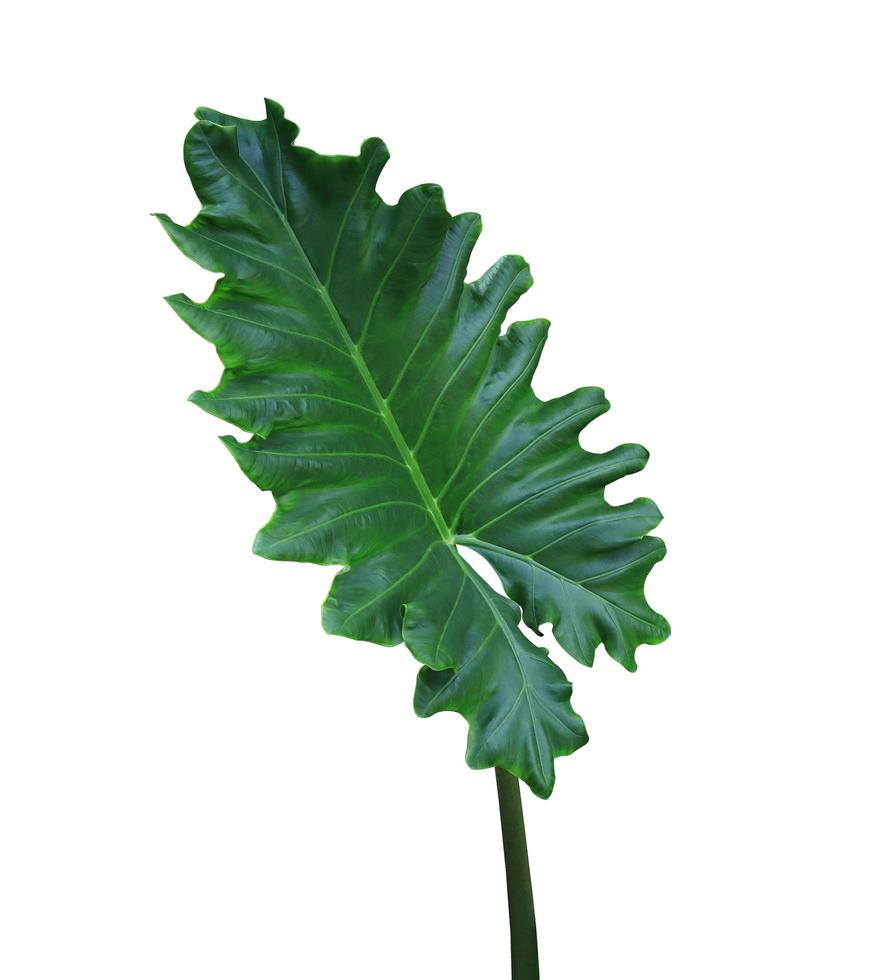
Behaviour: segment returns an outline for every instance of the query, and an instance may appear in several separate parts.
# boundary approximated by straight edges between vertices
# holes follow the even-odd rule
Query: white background
[[[668,644],[641,650],[635,676],[601,655],[592,672],[555,653],[575,684],[574,703],[589,725],[591,745],[560,763],[552,800],[525,799],[545,979],[882,978],[887,974],[884,929],[885,628],[883,507],[887,36],[880,3],[681,3],[170,4],[15,7],[4,26],[3,343],[4,644],[0,685],[0,974],[7,980],[262,980],[348,978],[507,978],[507,915],[493,775],[464,766],[465,723],[453,714],[420,722],[410,708],[415,665],[405,648],[383,649],[322,634],[319,610],[334,569],[263,562],[249,548],[272,506],[239,472],[215,436],[225,428],[184,400],[219,374],[215,354],[162,303],[164,293],[208,294],[212,278],[179,255],[147,213],[191,219],[196,205],[181,163],[181,142],[197,104],[257,117],[263,95],[282,101],[309,147],[353,153],[364,136],[383,135],[393,154],[380,186],[388,201],[421,180],[443,184],[451,210],[480,210],[486,227],[470,270],[474,276],[506,250],[527,255],[538,283],[515,312],[554,321],[535,389],[546,397],[586,383],[603,385],[614,407],[582,437],[594,450],[637,440],[653,451],[648,469],[613,489],[613,502],[649,494],[661,505],[669,556],[651,575],[649,597],[674,625]]]

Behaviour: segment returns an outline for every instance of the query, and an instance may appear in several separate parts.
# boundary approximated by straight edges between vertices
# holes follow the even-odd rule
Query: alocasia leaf
[[[191,395],[201,408],[253,434],[249,440],[223,439],[248,478],[275,496],[276,512],[255,540],[255,553],[268,558],[341,565],[323,609],[323,624],[329,632],[386,645],[404,642],[421,663],[414,708],[423,717],[445,709],[460,712],[469,723],[467,762],[474,768],[498,766],[522,778],[541,797],[553,790],[555,760],[587,742],[586,726],[570,705],[571,685],[557,665],[517,627],[521,616],[532,629],[549,622],[558,641],[579,662],[590,665],[598,644],[631,671],[637,645],[665,640],[668,624],[644,601],[643,580],[665,551],[660,539],[645,536],[661,518],[647,498],[612,507],[604,500],[605,485],[644,466],[648,454],[636,444],[593,455],[578,445],[579,431],[609,408],[600,388],[584,388],[548,402],[537,399],[530,385],[549,327],[543,319],[514,323],[500,335],[508,310],[533,282],[524,259],[506,255],[476,282],[465,283],[466,267],[482,224],[476,214],[449,215],[438,185],[412,187],[393,206],[382,202],[374,187],[389,154],[380,139],[367,140],[358,156],[325,156],[293,144],[298,131],[275,102],[267,101],[267,119],[252,122],[201,108],[185,142],[185,162],[203,208],[186,227],[158,215],[177,247],[206,269],[223,274],[204,304],[176,294],[167,300],[190,327],[215,345],[225,369],[216,389]],[[460,555],[461,544],[486,557],[501,578],[507,598],[489,586]]]

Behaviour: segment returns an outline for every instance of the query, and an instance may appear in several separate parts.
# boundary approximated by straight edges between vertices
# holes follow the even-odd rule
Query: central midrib
[[[326,289],[318,280],[318,289],[331,316],[338,328],[372,397],[407,468],[421,497],[429,512],[442,539],[449,545],[454,545],[455,540],[425,479],[414,455],[409,447],[391,410],[386,399],[382,395],[362,354],[352,339]],[[317,278],[313,268],[309,263],[312,273]]]
[[[354,342],[338,311],[326,286],[321,280],[286,215],[279,207],[274,196],[248,162],[244,162],[268,196],[257,195],[271,206],[293,243],[314,280],[315,288],[321,297],[333,322],[338,330],[387,428],[444,543],[458,562],[464,574],[476,579],[477,575],[457,551],[456,538],[444,520],[436,499],[431,492],[412,451],[407,444],[386,400],[381,393],[360,350]],[[523,686],[519,699],[528,688],[529,680],[517,650],[500,614],[477,581],[472,581],[489,607],[500,629],[506,637],[523,680]],[[210,146],[210,149],[220,166],[236,180],[236,176],[228,170]],[[538,752],[538,739],[535,719],[533,715],[533,730]],[[533,711],[528,697],[531,716]],[[253,189],[244,184],[253,194]]]
[[[331,319],[338,330],[386,426],[443,541],[455,550],[455,539],[444,518],[413,453],[409,447],[385,398],[380,391],[361,351],[354,342],[325,285],[320,279],[301,242],[287,219],[275,204],[275,211],[300,254],[315,283],[315,287],[322,299]]]
[[[265,193],[260,195],[224,165],[207,139],[207,145],[222,169],[272,209],[296,248],[301,258],[314,281],[314,287],[323,300],[331,319],[339,332],[403,460],[442,540],[457,555],[453,533],[448,526],[412,452],[405,440],[386,400],[382,395],[359,348],[354,342],[326,286],[320,278],[287,217],[278,204],[274,196],[248,161],[242,160]]]
[[[457,560],[464,574],[469,577],[488,606],[494,619],[507,641],[522,679],[522,688],[515,705],[526,692],[528,706],[533,722],[532,728],[538,756],[541,760],[535,715],[529,695],[529,680],[517,649],[499,611],[476,581],[477,575],[459,554],[456,544],[456,538],[448,526],[416,460],[403,435],[360,350],[354,342],[338,311],[326,286],[320,279],[303,246],[286,217],[274,202],[273,207],[315,281],[316,288],[354,361],[377,407],[427,509],[433,520],[442,540]]]

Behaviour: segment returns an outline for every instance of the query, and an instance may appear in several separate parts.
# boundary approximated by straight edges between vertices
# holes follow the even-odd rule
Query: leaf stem
[[[509,772],[496,767],[496,777],[505,862],[511,942],[512,980],[539,980],[539,970],[535,914],[524,821],[521,802],[519,780]]]

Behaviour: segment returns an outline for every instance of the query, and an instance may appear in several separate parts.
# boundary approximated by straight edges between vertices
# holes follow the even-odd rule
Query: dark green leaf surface
[[[421,664],[414,704],[419,715],[455,710],[469,721],[467,761],[474,768],[498,766],[520,776],[541,797],[553,790],[555,760],[587,742],[586,726],[570,705],[571,685],[553,660],[518,629],[520,615],[532,629],[549,622],[559,643],[579,662],[590,665],[598,644],[632,671],[637,645],[665,640],[669,626],[644,600],[644,579],[665,551],[660,539],[645,536],[661,518],[649,499],[613,507],[604,501],[605,485],[644,466],[647,452],[635,444],[592,455],[577,443],[581,429],[609,408],[600,388],[584,388],[552,401],[539,401],[530,384],[549,329],[546,320],[517,322],[500,334],[506,314],[533,282],[524,259],[506,255],[476,282],[465,283],[467,262],[482,225],[477,214],[449,215],[438,185],[413,187],[393,206],[382,202],[374,187],[389,154],[380,139],[367,140],[358,157],[324,156],[293,144],[298,130],[270,100],[265,121],[248,121],[201,108],[185,143],[186,166],[203,208],[187,227],[157,216],[180,250],[206,269],[223,274],[205,304],[177,294],[167,300],[186,323],[216,347],[225,369],[216,389],[191,395],[200,407],[252,434],[250,440],[223,439],[245,474],[276,499],[276,512],[256,538],[255,552],[267,558],[341,565],[323,609],[323,626],[333,633],[387,645],[404,642]],[[501,578],[507,597],[493,590],[462,558],[456,545],[468,546],[488,559]]]

